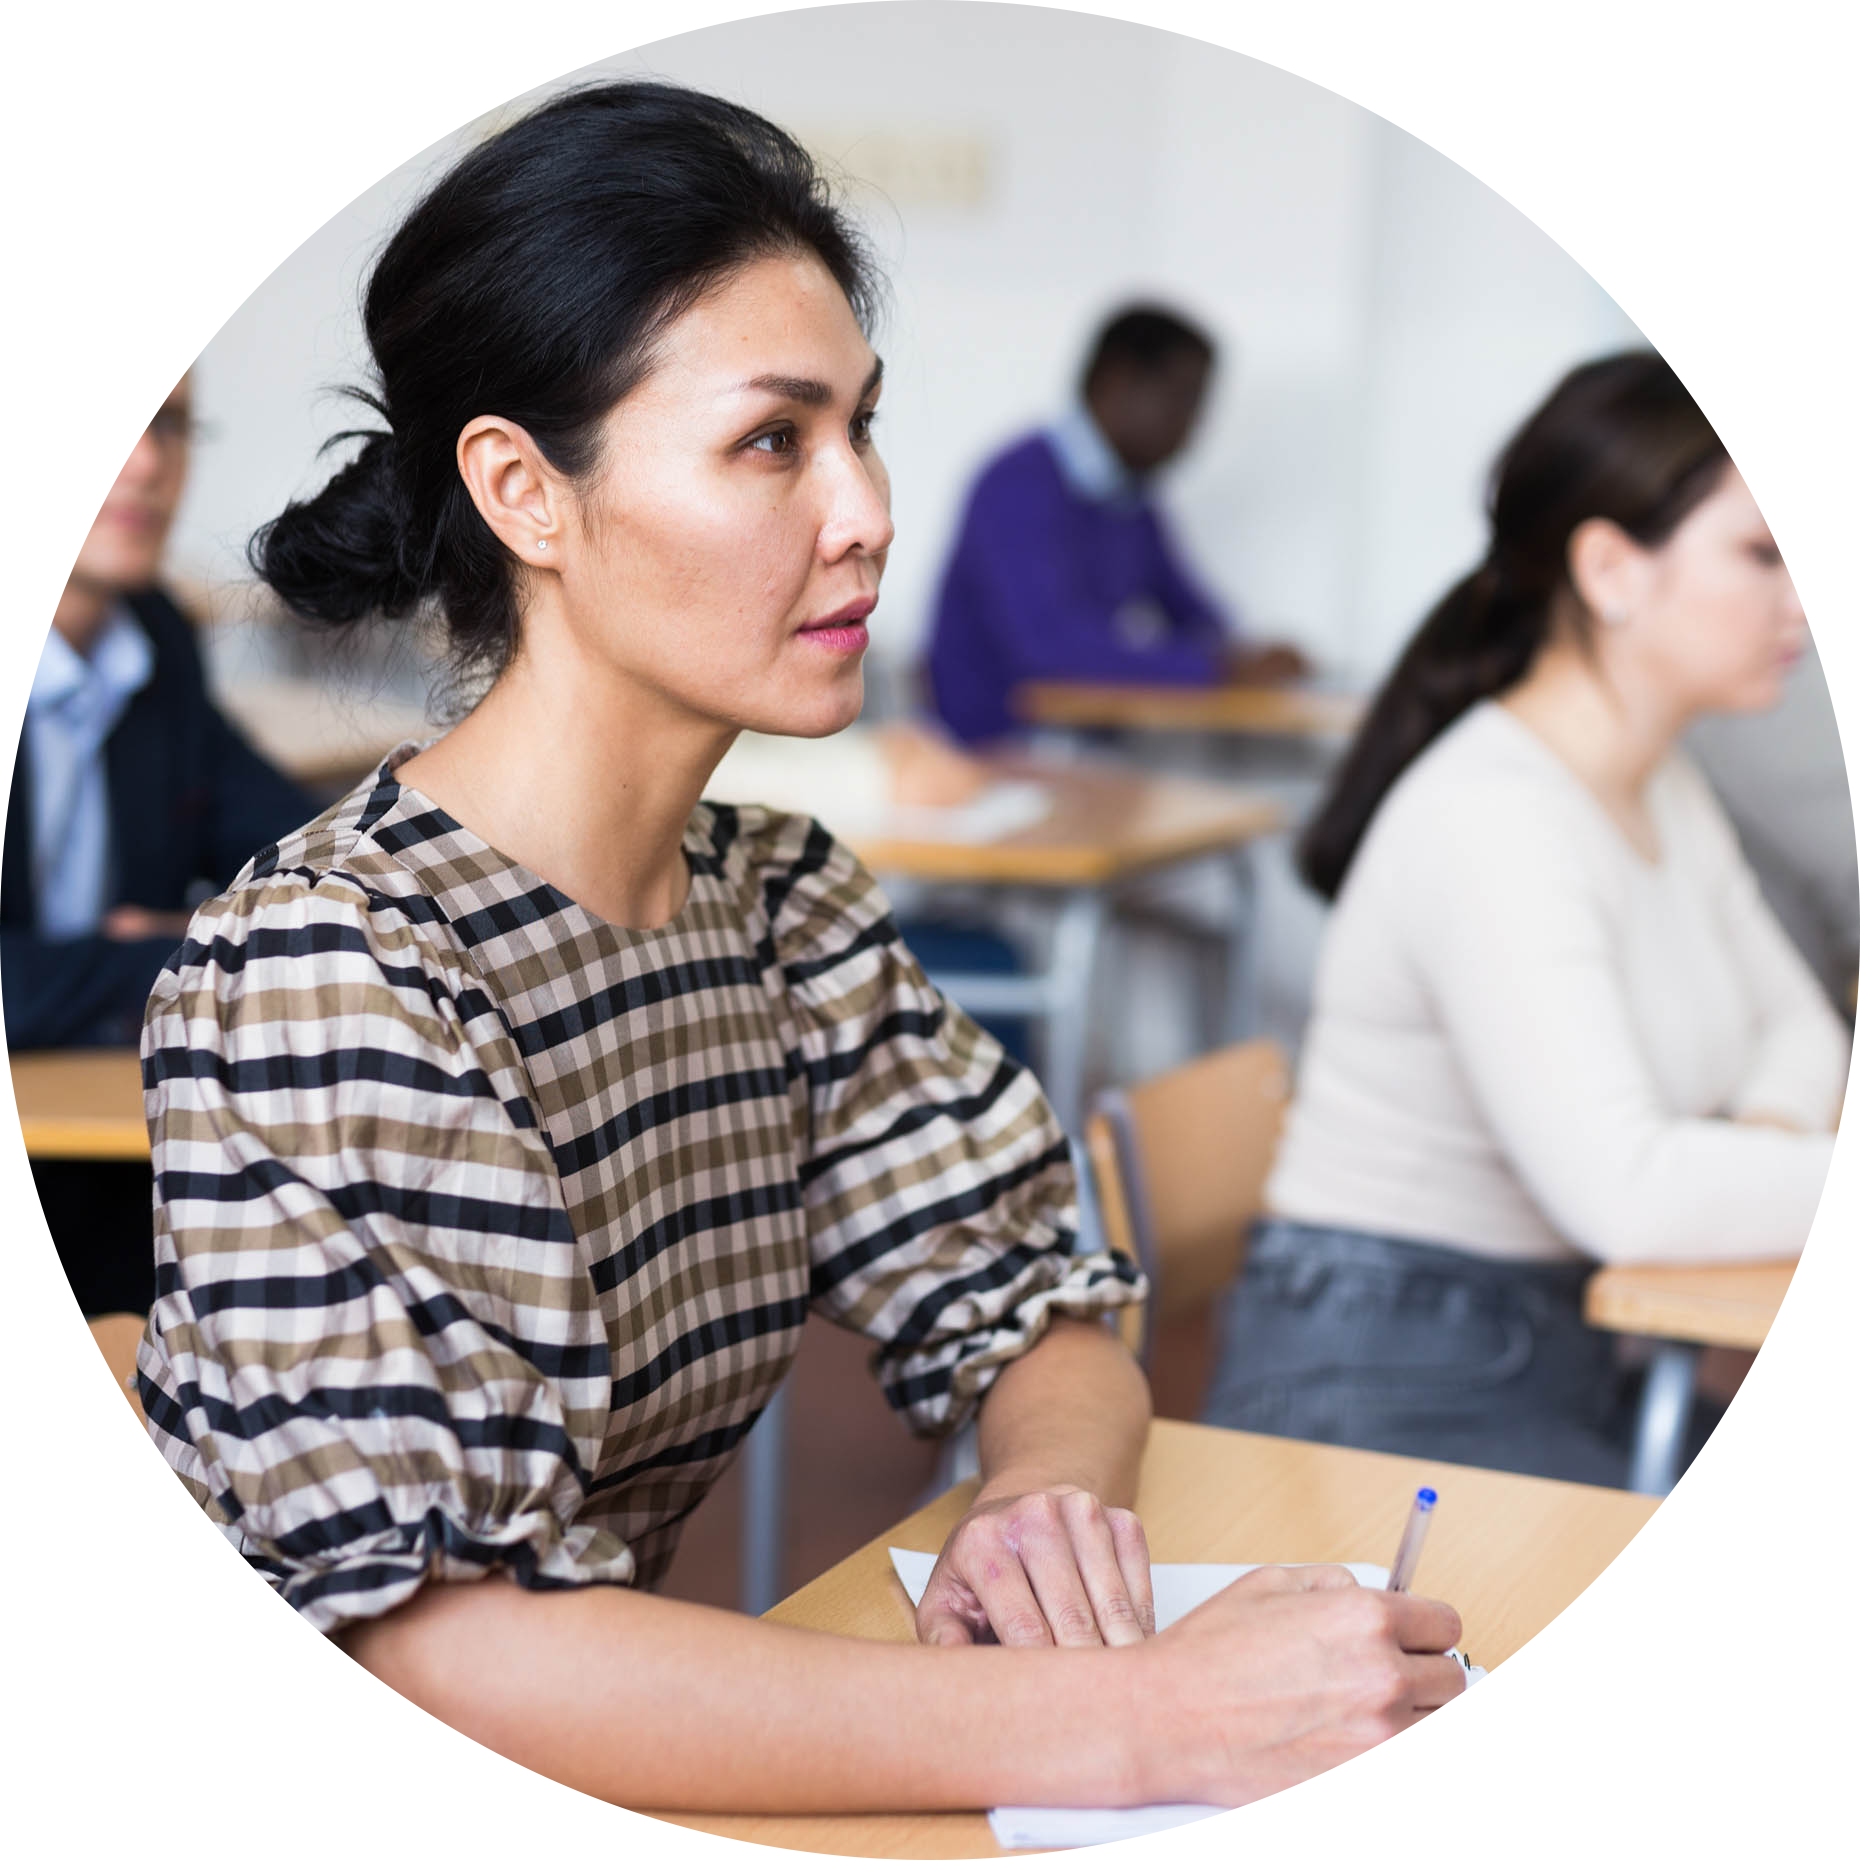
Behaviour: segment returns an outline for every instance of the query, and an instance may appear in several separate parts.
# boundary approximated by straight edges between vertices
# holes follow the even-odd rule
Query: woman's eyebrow
[[[744,389],[759,391],[810,406],[829,405],[834,397],[831,385],[817,379],[766,373],[740,384]],[[856,398],[862,401],[870,396],[882,379],[884,367],[883,360],[878,358]]]

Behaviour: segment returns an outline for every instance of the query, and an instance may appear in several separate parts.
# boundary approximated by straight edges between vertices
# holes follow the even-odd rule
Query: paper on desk
[[[1028,780],[992,781],[971,800],[955,806],[887,806],[878,812],[867,830],[886,837],[963,844],[988,844],[1039,824],[1052,810],[1052,795],[1044,783]]]
[[[1261,1566],[1253,1563],[1215,1564],[1162,1564],[1152,1564],[1151,1577],[1158,1631],[1167,1628],[1240,1577]],[[914,1606],[920,1602],[937,1557],[932,1553],[892,1548],[889,1553],[895,1570]],[[1389,1572],[1383,1566],[1364,1563],[1343,1564],[1363,1587],[1385,1588]]]
[[[998,1807],[989,1813],[991,1832],[1003,1848],[1052,1848],[1096,1844],[1156,1832],[1223,1812],[1217,1807],[1192,1804],[1162,1804],[1130,1809],[1073,1809],[1019,1806]],[[1259,1564],[1153,1564],[1151,1571],[1157,1630],[1167,1628]],[[891,1548],[889,1553],[895,1570],[913,1605],[920,1602],[936,1560],[935,1554]],[[1381,1565],[1351,1563],[1343,1565],[1363,1587],[1384,1588],[1389,1571]],[[1470,1667],[1468,1686],[1485,1676],[1483,1668]]]
[[[1003,1849],[1054,1849],[1096,1844],[1158,1833],[1224,1812],[1204,1805],[1177,1804],[1113,1810],[1000,1807],[989,1812],[990,1832]]]
[[[773,738],[746,732],[739,736],[705,787],[706,799],[757,803],[781,811],[816,816],[831,832],[850,838],[879,837],[981,845],[1034,826],[1052,811],[1053,798],[1046,784],[1030,779],[992,779],[967,802],[950,806],[894,806],[886,799],[892,784],[886,757],[874,732],[855,730],[827,739]]]

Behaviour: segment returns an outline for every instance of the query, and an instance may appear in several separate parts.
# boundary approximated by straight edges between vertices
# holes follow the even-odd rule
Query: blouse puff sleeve
[[[210,1517],[309,1620],[325,1632],[401,1605],[426,1578],[467,1580],[498,1564],[535,1589],[631,1580],[632,1554],[618,1537],[572,1523],[608,1408],[609,1354],[584,1260],[562,1206],[557,1175],[513,1062],[471,1034],[496,1020],[398,907],[347,877],[282,874],[248,883],[203,907],[150,999],[141,1051],[153,1146],[157,1296],[138,1366],[150,1433]]]
[[[1003,1367],[1038,1342],[1054,1314],[1089,1318],[1140,1299],[1146,1288],[1132,1261],[1114,1252],[1078,1253],[1075,1182],[1067,1143],[1035,1080],[990,1036],[932,987],[902,942],[883,895],[859,862],[811,819],[776,816],[762,889],[790,1011],[796,1060],[807,1093],[801,1181],[810,1237],[812,1302],[816,1311],[878,1343],[874,1366],[887,1398],[916,1433],[942,1434],[960,1427]]]

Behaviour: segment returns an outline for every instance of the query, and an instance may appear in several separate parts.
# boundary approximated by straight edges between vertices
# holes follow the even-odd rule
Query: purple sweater
[[[1065,481],[1048,438],[1036,433],[1010,446],[983,469],[970,494],[937,599],[928,663],[934,709],[954,736],[970,743],[998,737],[1018,726],[1006,700],[1014,684],[1039,678],[1106,682],[1208,684],[1219,678],[1227,633],[1220,612],[1177,564],[1157,510],[1138,496],[1098,502],[1078,495]],[[1152,643],[1132,643],[1118,622],[1119,610],[1140,602],[1150,608],[1161,633]]]

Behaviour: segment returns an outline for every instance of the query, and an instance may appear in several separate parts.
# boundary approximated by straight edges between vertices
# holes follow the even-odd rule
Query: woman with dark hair
[[[1713,795],[1675,746],[1693,718],[1772,704],[1805,640],[1803,613],[1766,523],[1711,426],[1659,356],[1633,351],[1577,368],[1510,441],[1493,472],[1488,555],[1430,614],[1382,690],[1300,848],[1306,878],[1333,901],[1296,1096],[1242,1282],[1231,1297],[1208,1418],[1231,1425],[1553,1476],[1619,1484],[1627,1465],[1612,1340],[1581,1322],[1582,1285],[1595,1262],[1775,1258],[1800,1251],[1822,1187],[1849,1056],[1844,1029],[1765,905]]]
[[[892,525],[872,429],[881,370],[863,327],[874,289],[863,254],[795,142],[742,108],[658,85],[569,92],[473,150],[413,209],[374,267],[364,306],[382,425],[323,490],[260,533],[253,560],[294,609],[338,623],[435,607],[484,695],[448,736],[406,749],[200,910],[151,999],[144,1043],[156,1173],[158,1297],[138,1367],[150,1429],[203,1508],[284,1597],[386,1682],[483,1742],[563,1781],[636,1805],[763,1810],[1250,1798],[1342,1759],[1459,1691],[1450,1608],[1356,1591],[1340,1570],[1264,1573],[1158,1637],[1132,1490],[1149,1408],[1140,1375],[1098,1319],[1140,1289],[1126,1260],[1078,1253],[1067,1148],[1032,1078],[923,980],[867,873],[811,820],[698,798],[738,729],[820,736],[849,724]],[[982,1489],[948,1541],[918,1615],[919,1650],[808,1635],[651,1595],[681,1529],[782,1380],[810,1311],[866,1333],[888,1398],[916,1428],[945,1431],[978,1410]]]

